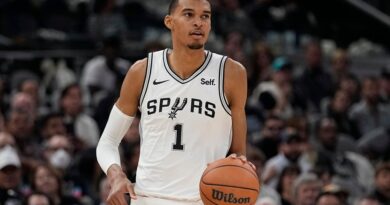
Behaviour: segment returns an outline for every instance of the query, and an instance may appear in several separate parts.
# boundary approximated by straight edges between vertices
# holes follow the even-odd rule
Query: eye
[[[189,12],[185,12],[187,13],[184,13],[184,16],[188,17],[192,17],[193,15],[193,14]]]
[[[210,15],[206,14],[204,15],[202,15],[201,18],[204,19],[209,19],[210,17]]]

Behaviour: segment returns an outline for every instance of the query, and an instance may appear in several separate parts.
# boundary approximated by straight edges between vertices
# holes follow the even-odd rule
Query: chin
[[[187,47],[194,50],[203,49],[204,48],[204,44],[200,44],[197,43],[193,44],[189,44]]]

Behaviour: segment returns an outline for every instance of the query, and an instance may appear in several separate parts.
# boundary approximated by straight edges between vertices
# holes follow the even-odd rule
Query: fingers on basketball
[[[137,199],[136,195],[134,191],[133,185],[132,184],[128,184],[127,186],[127,190],[129,194],[132,199]]]
[[[208,165],[201,178],[200,185],[200,192],[202,200],[205,205],[214,205],[243,204],[250,205],[255,204],[260,190],[260,183],[258,177],[250,164],[244,162],[240,159],[228,157],[214,162]]]

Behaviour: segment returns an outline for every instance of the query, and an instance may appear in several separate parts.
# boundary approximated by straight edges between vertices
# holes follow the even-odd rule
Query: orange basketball
[[[247,163],[242,162],[240,159],[226,158],[215,161],[208,165],[201,178],[200,185],[200,193],[202,201],[206,205],[221,205],[242,204],[251,205],[255,203],[259,194],[260,188],[258,177],[252,167]]]

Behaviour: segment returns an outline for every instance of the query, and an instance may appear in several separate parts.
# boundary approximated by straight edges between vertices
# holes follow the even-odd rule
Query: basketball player
[[[165,25],[171,31],[172,41],[172,48],[150,53],[148,57],[135,63],[129,70],[124,80],[119,98],[113,107],[97,148],[97,159],[103,171],[107,174],[111,189],[107,204],[126,204],[124,194],[129,192],[132,205],[193,205],[202,204],[199,192],[199,182],[203,171],[208,163],[226,157],[228,153],[235,153],[229,156],[239,158],[246,163],[246,125],[244,108],[246,100],[247,91],[246,72],[242,65],[231,59],[205,50],[204,46],[208,38],[211,26],[211,7],[208,0],[172,0],[169,9],[169,13],[164,20]],[[129,181],[122,170],[118,149],[119,144],[136,115],[138,108],[142,113],[140,123],[141,147],[135,185]]]

